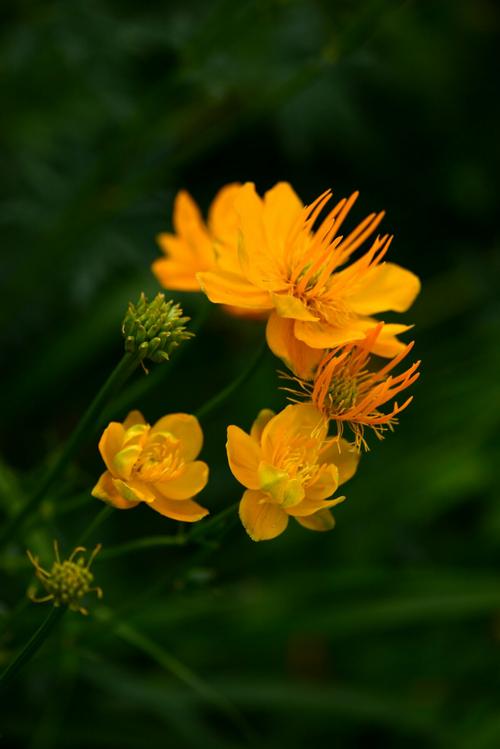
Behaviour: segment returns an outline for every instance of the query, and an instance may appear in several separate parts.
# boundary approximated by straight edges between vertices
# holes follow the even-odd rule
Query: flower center
[[[356,402],[358,394],[358,386],[356,378],[344,375],[338,375],[332,377],[326,398],[328,411],[332,414],[338,414],[343,413],[351,408]]]
[[[174,478],[179,474],[184,465],[180,450],[180,442],[172,434],[165,433],[155,435],[145,446],[141,454],[134,465],[133,471],[138,479],[148,482],[156,482]]]

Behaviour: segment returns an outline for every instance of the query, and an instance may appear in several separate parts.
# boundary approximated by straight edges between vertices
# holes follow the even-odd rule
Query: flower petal
[[[216,195],[210,207],[208,217],[208,223],[211,235],[217,242],[224,242],[233,240],[235,249],[236,249],[239,223],[239,218],[234,206],[234,199],[241,187],[241,183],[231,183],[221,188]]]
[[[360,330],[356,325],[349,323],[341,327],[333,326],[325,322],[294,321],[294,333],[296,337],[314,349],[319,349],[332,348],[356,340],[362,340],[365,336],[364,332]]]
[[[101,455],[109,471],[113,472],[113,460],[116,454],[122,448],[125,432],[122,424],[117,422],[111,422],[102,434],[98,447]]]
[[[348,301],[353,310],[359,314],[367,315],[390,310],[398,312],[405,312],[413,303],[420,290],[421,284],[416,275],[396,264],[386,262],[371,268],[360,280],[357,285],[356,293],[348,297]]]
[[[142,425],[146,425],[146,422],[141,412],[137,410],[131,410],[128,414],[123,423],[124,430],[127,430],[133,426]]]
[[[335,527],[335,520],[329,509],[323,509],[313,514],[305,517],[296,517],[297,522],[304,527],[310,530],[322,532],[330,530]]]
[[[268,321],[266,331],[267,342],[272,352],[278,357],[298,376],[305,379],[309,379],[320,360],[323,352],[310,347],[295,337],[294,330],[295,321],[290,319],[282,318],[273,310]]]
[[[111,463],[111,469],[114,476],[123,479],[128,480],[131,475],[133,467],[142,451],[142,446],[138,444],[132,444],[121,449],[114,457]]]
[[[306,321],[314,321],[318,320],[318,317],[311,313],[303,302],[298,298],[290,294],[283,294],[271,293],[271,298],[277,312],[280,317]]]
[[[354,445],[342,438],[336,437],[330,441],[326,447],[321,451],[320,458],[320,462],[335,464],[338,470],[339,486],[348,481],[356,472],[360,458],[360,453],[355,449]]]
[[[187,191],[183,190],[177,194],[174,205],[173,222],[177,235],[188,245],[191,251],[191,257],[195,259],[197,265],[199,270],[203,270],[212,266],[214,262],[213,243],[204,222],[198,207]]]
[[[151,436],[161,432],[170,434],[180,441],[180,452],[183,458],[186,462],[194,460],[200,452],[203,444],[203,433],[197,418],[193,415],[184,413],[172,413],[161,418],[155,423],[150,432]]]
[[[328,500],[318,501],[310,500],[306,498],[298,505],[290,508],[286,511],[292,516],[297,517],[305,517],[313,514],[321,510],[336,506],[345,500],[345,496],[338,496]]]
[[[125,482],[120,479],[113,478],[113,484],[120,496],[130,502],[143,502],[150,503],[154,501],[156,497],[156,495],[150,486],[142,482],[134,480]]]
[[[195,522],[210,514],[208,510],[197,503],[189,499],[181,501],[169,499],[158,494],[156,499],[149,505],[152,509],[169,518],[183,522]]]
[[[261,451],[259,445],[254,439],[237,426],[232,425],[227,428],[227,441],[226,446],[229,465],[232,472],[236,479],[245,487],[251,489],[258,489],[260,485],[258,474],[258,468],[261,457]]]
[[[262,458],[266,463],[279,467],[284,448],[297,440],[309,444],[313,453],[326,437],[328,426],[326,419],[312,404],[297,404],[288,406],[270,420],[262,432]]]
[[[279,505],[284,508],[292,507],[298,504],[303,500],[305,493],[302,481],[296,478],[290,478],[288,473],[263,462],[259,464],[259,471],[260,489],[270,498]]]
[[[130,501],[122,497],[118,492],[113,483],[111,472],[107,471],[102,474],[94,488],[92,490],[91,495],[109,504],[118,509],[130,509],[138,505],[138,501]]]
[[[259,413],[251,428],[250,435],[260,446],[260,444],[263,430],[266,425],[274,416],[275,412],[270,409],[262,409]]]
[[[275,186],[265,193],[263,201],[263,221],[268,245],[283,253],[285,249],[287,236],[288,236],[303,208],[303,204],[289,183],[285,182],[279,182]]]
[[[339,483],[339,472],[337,466],[332,463],[328,465],[322,465],[313,482],[305,487],[305,494],[307,499],[312,500],[323,500],[333,495],[337,488]],[[319,460],[323,460],[323,454]]]
[[[151,268],[158,281],[163,288],[171,290],[184,291],[201,291],[200,283],[195,275],[203,269],[199,265],[189,262],[182,263],[173,259],[163,258],[159,258],[153,262]]]
[[[288,522],[288,516],[286,512],[278,506],[267,501],[266,495],[259,491],[246,490],[243,496],[239,508],[239,515],[242,523],[249,536],[255,541],[269,540],[278,536],[286,529]]]
[[[202,289],[211,301],[232,306],[263,310],[272,309],[273,305],[269,293],[251,284],[241,275],[220,270],[220,271],[199,273],[197,277]]]
[[[181,474],[177,477],[167,481],[155,483],[155,488],[163,496],[175,500],[183,500],[188,499],[194,496],[204,489],[208,481],[209,470],[207,464],[201,461],[196,461],[186,464]]]

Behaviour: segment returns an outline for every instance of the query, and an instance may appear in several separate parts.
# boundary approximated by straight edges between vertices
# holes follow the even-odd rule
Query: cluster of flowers
[[[417,380],[419,361],[397,375],[392,371],[408,354],[413,344],[404,345],[397,337],[411,326],[378,321],[373,315],[386,312],[404,312],[411,306],[421,287],[415,274],[384,259],[393,237],[379,234],[364,253],[352,261],[353,254],[374,234],[384,215],[372,213],[345,236],[339,233],[357,197],[357,193],[330,208],[331,191],[325,192],[305,207],[288,183],[279,183],[260,198],[252,183],[227,185],[214,198],[206,224],[191,197],[184,190],[175,198],[174,233],[161,234],[158,241],[165,256],[154,262],[152,270],[164,289],[204,292],[213,303],[224,305],[230,314],[267,320],[266,335],[270,350],[286,364],[290,404],[277,415],[266,408],[259,413],[248,434],[234,424],[228,427],[227,455],[231,471],[245,489],[240,505],[240,518],[250,537],[256,541],[274,538],[284,531],[291,516],[308,529],[323,531],[335,524],[330,509],[345,498],[332,495],[356,472],[361,450],[367,448],[366,431],[369,427],[379,439],[396,424],[398,415],[412,401],[410,396],[398,405],[393,399]],[[98,445],[107,469],[93,490],[93,495],[123,510],[144,502],[166,517],[192,522],[202,518],[209,512],[193,499],[208,482],[208,465],[197,459],[204,439],[197,418],[188,414],[169,414],[150,427],[136,410],[123,423],[111,422]],[[350,431],[350,442],[343,437],[346,425]]]

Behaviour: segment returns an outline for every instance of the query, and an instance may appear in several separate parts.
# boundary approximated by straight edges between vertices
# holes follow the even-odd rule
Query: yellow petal
[[[308,500],[323,500],[333,495],[337,488],[339,483],[339,472],[336,465],[330,464],[321,467],[313,482],[309,484],[305,487],[305,494]],[[320,462],[324,460],[323,455],[321,455]]]
[[[134,480],[124,481],[114,478],[113,481],[113,485],[121,496],[128,501],[137,503],[142,502],[150,503],[154,501],[156,497],[156,495],[152,488],[143,482]]]
[[[356,293],[348,297],[348,301],[353,310],[359,314],[367,315],[390,310],[398,312],[404,312],[411,306],[420,290],[420,282],[417,276],[411,272],[393,263],[383,263],[372,268],[362,277],[357,285]]]
[[[268,409],[262,409],[259,413],[251,428],[250,436],[260,445],[263,430],[266,425],[275,414],[272,410]]]
[[[181,474],[177,477],[167,481],[159,482],[155,484],[155,489],[160,492],[163,496],[173,500],[183,500],[188,499],[194,496],[204,489],[208,481],[209,470],[207,464],[201,461],[196,461],[186,464]]]
[[[258,443],[242,430],[238,427],[232,425],[227,428],[227,443],[226,445],[229,465],[232,472],[236,479],[244,486],[250,489],[259,489],[258,465],[261,459],[261,452]]]
[[[231,183],[220,189],[216,195],[209,209],[208,223],[211,235],[216,240],[221,242],[234,241],[234,245],[236,250],[239,221],[238,215],[234,207],[234,200],[236,195],[241,188],[241,184],[237,183]]]
[[[116,454],[122,448],[125,432],[123,425],[117,422],[111,422],[104,431],[99,442],[99,450],[108,470],[113,473],[113,460]]]
[[[345,343],[357,340],[362,340],[365,336],[364,332],[358,329],[355,325],[348,323],[344,326],[340,327],[335,327],[326,322],[316,322],[296,321],[294,324],[294,333],[297,338],[313,348],[320,349],[336,347]]]
[[[193,415],[184,413],[173,413],[165,416],[158,420],[151,429],[151,436],[161,432],[170,434],[180,442],[180,452],[183,458],[186,462],[194,460],[198,455],[201,450],[203,442],[203,433],[197,418]]]
[[[197,277],[204,292],[212,302],[234,306],[260,310],[271,310],[273,306],[269,293],[248,282],[242,275],[222,271],[199,273]]]
[[[271,189],[265,193],[263,201],[263,210],[262,217],[268,244],[282,254],[286,246],[286,240],[297,219],[303,208],[303,204],[289,183],[285,182],[279,182]]]
[[[214,263],[213,243],[196,203],[186,191],[180,191],[175,199],[173,221],[176,232],[182,240],[187,243],[200,271],[210,267]]]
[[[339,485],[343,484],[351,478],[356,472],[360,458],[360,453],[356,450],[352,444],[341,438],[336,437],[332,440],[325,449],[320,453],[320,462],[335,464],[338,470]]]
[[[259,471],[260,489],[266,494],[275,502],[284,508],[294,506],[301,502],[305,495],[304,489],[301,481],[296,478],[290,478],[288,473],[263,462],[259,466]]]
[[[270,465],[279,466],[284,447],[297,440],[310,445],[313,451],[325,439],[328,428],[327,421],[317,409],[311,404],[299,404],[288,406],[269,421],[263,431],[262,438],[262,459]]]
[[[139,425],[146,425],[146,422],[141,412],[137,410],[131,410],[123,422],[124,429],[127,430],[132,427]]]
[[[158,495],[154,502],[149,505],[152,509],[169,518],[183,522],[195,522],[210,514],[208,510],[197,503],[189,499],[181,501],[169,499],[165,497]]]
[[[263,223],[263,215],[264,205],[262,199],[257,195],[254,183],[245,183],[241,188],[235,197],[234,204],[235,209],[240,219],[240,228],[244,241],[245,254],[255,260],[259,257],[259,260],[265,255],[268,249]]]
[[[127,480],[129,479],[132,472],[133,467],[142,451],[142,445],[130,445],[120,450],[114,457],[111,464],[111,470],[114,476]]]
[[[127,500],[120,495],[113,483],[112,476],[108,470],[101,475],[99,480],[91,492],[92,496],[104,501],[118,509],[130,509],[136,506],[139,502],[135,501],[131,501]]]
[[[300,299],[289,294],[283,294],[271,293],[271,298],[277,312],[280,317],[306,321],[314,321],[318,320],[318,317],[311,313],[306,306]]]
[[[265,495],[261,492],[257,491],[247,490],[243,495],[239,508],[239,515],[242,523],[249,536],[255,541],[269,540],[278,536],[286,529],[288,522],[288,516],[286,512],[278,506],[267,501]]]
[[[290,319],[282,318],[274,310],[270,316],[267,324],[266,333],[267,342],[272,352],[284,362],[296,375],[304,379],[310,379],[314,369],[322,358],[323,351],[312,348],[296,338],[294,331],[295,321]]]
[[[199,264],[187,263],[181,263],[174,260],[163,258],[153,261],[151,268],[159,283],[165,289],[180,291],[200,291],[201,287],[196,275],[200,271],[208,269],[202,268]]]
[[[406,345],[397,338],[396,336],[412,328],[412,326],[397,324],[385,324],[380,334],[372,346],[371,351],[375,354],[383,357],[392,358],[403,351]]]
[[[322,532],[333,529],[335,525],[335,520],[329,509],[324,509],[306,517],[297,517],[296,520],[304,527],[310,530]]]
[[[315,501],[306,498],[299,504],[286,510],[291,516],[298,517],[305,517],[313,514],[323,509],[333,507],[345,501],[345,496],[338,496],[329,500]]]

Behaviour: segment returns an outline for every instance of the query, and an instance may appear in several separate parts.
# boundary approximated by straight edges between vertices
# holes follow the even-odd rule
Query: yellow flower
[[[237,243],[237,227],[238,217],[233,208],[234,196],[241,187],[236,182],[222,188],[215,197],[210,208],[206,225],[196,204],[187,191],[181,191],[177,194],[174,205],[173,223],[176,234],[166,233],[160,234],[157,239],[161,249],[167,256],[154,261],[152,269],[161,285],[166,289],[188,291],[200,291],[200,286],[195,274],[201,271],[213,269],[215,263],[216,255],[228,252],[235,254]]]
[[[255,541],[271,539],[281,534],[287,526],[290,515],[306,528],[319,531],[328,530],[334,526],[334,520],[328,508],[332,507],[342,501],[344,497],[331,498],[338,486],[348,480],[356,471],[359,455],[347,442],[338,438],[327,439],[328,422],[316,408],[309,404],[289,405],[276,416],[270,409],[261,411],[248,434],[236,426],[228,426],[227,452],[230,468],[236,479],[246,488],[240,504],[240,518],[249,536]]]
[[[147,425],[141,413],[133,410],[123,423],[111,422],[105,430],[99,442],[99,450],[108,470],[103,473],[91,494],[119,509],[133,508],[140,502],[145,502],[154,510],[165,516],[179,521],[194,522],[207,515],[208,511],[191,499],[206,486],[208,479],[208,466],[204,462],[196,460],[202,446],[203,438],[202,430],[195,416],[182,413],[171,414],[163,417],[152,427]]]
[[[355,436],[355,445],[358,450],[362,447],[368,448],[364,435],[365,427],[371,428],[379,439],[383,439],[384,433],[387,429],[392,430],[398,420],[396,416],[409,405],[413,398],[409,397],[400,405],[395,401],[388,412],[380,409],[418,379],[420,360],[398,375],[389,374],[406,357],[413,347],[413,342],[408,345],[386,365],[378,370],[370,371],[367,367],[371,357],[369,352],[381,330],[380,325],[367,336],[364,342],[349,344],[326,353],[321,360],[311,383],[297,378],[291,378],[300,385],[301,391],[290,388],[284,388],[296,396],[306,395],[327,419],[336,421],[339,435],[343,432],[344,423],[349,426]]]
[[[252,183],[246,183],[234,196],[233,205],[239,216],[241,236],[237,263],[230,268],[219,265],[213,270],[197,274],[201,284],[210,301],[271,313],[267,325],[267,338],[270,348],[299,376],[309,378],[324,349],[363,339],[378,323],[371,315],[386,311],[404,312],[409,308],[419,291],[421,283],[414,274],[395,264],[382,262],[392,240],[388,235],[378,236],[366,253],[347,266],[351,256],[374,232],[385,214],[370,214],[344,238],[338,233],[357,197],[357,193],[337,204],[314,231],[318,217],[330,199],[331,192],[327,191],[306,208],[288,183],[279,183],[260,199]],[[386,324],[374,344],[373,351],[381,356],[394,357],[404,346],[395,336],[409,328],[403,325]]]

